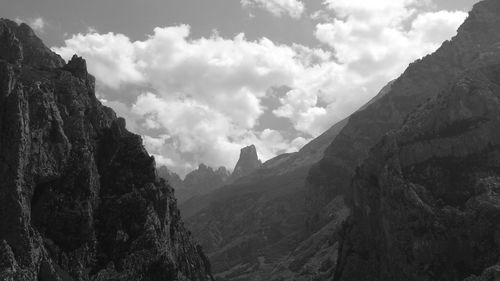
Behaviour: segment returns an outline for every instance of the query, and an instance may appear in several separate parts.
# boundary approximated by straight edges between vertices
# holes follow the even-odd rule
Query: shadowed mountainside
[[[94,78],[87,73],[85,60],[75,56],[66,64],[60,57],[49,50],[27,25],[1,19],[0,24],[0,275],[0,280],[26,281],[73,280],[212,280],[209,263],[199,247],[193,243],[180,218],[172,188],[156,176],[154,160],[145,150],[140,137],[127,131],[124,119],[118,118],[110,108],[102,106],[95,96]]]
[[[472,275],[468,280],[496,280],[500,275],[500,218],[500,58],[497,63],[487,67],[470,70],[451,87],[422,105],[409,115],[401,129],[385,137],[372,151],[368,159],[357,172],[352,185],[353,193],[351,205],[353,215],[344,226],[344,238],[341,242],[342,251],[335,280],[461,280]],[[473,277],[480,274],[486,269],[484,278]]]

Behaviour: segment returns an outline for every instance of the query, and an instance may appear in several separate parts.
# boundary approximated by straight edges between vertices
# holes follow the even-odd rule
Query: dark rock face
[[[338,196],[349,195],[350,191],[350,184],[356,168],[367,158],[369,150],[389,131],[398,129],[402,124],[405,118],[416,106],[437,95],[445,89],[469,68],[484,65],[496,60],[500,38],[500,1],[489,0],[476,4],[465,23],[458,29],[458,35],[451,40],[444,43],[436,52],[421,59],[411,64],[400,78],[393,82],[389,91],[377,100],[351,116],[348,122],[326,151],[323,159],[310,171],[308,179],[308,208],[310,213],[308,223],[311,230],[317,230],[330,221],[327,205]]]
[[[499,133],[498,109],[500,76],[500,29],[500,1],[487,0],[475,5],[467,20],[460,28],[457,36],[434,53],[410,65],[403,75],[392,83],[391,88],[384,96],[351,116],[348,123],[325,152],[325,157],[309,174],[308,210],[309,214],[308,226],[310,230],[319,233],[339,216],[329,211],[331,204],[343,197],[352,214],[341,229],[334,229],[330,234],[333,243],[338,244],[338,255],[333,255],[330,274],[319,279],[348,280],[465,280],[494,280],[498,274],[498,263],[500,258],[499,229],[498,164],[500,160],[498,151]]]
[[[112,110],[101,105],[94,95],[94,78],[87,73],[84,60],[75,56],[68,64],[42,44],[29,27],[0,19],[0,179],[0,280],[212,280],[208,261],[199,247],[193,243],[180,218],[171,187],[157,178],[153,158],[143,149],[141,137],[126,131],[124,120],[116,117]]]
[[[497,280],[500,276],[499,266],[500,258],[500,63],[469,71],[451,87],[440,95],[423,104],[410,114],[401,129],[387,136],[372,151],[369,158],[357,172],[353,182],[354,195],[352,203],[353,215],[344,226],[346,233],[341,245],[342,251],[338,264],[336,280],[464,280]],[[483,278],[475,277],[484,271]]]
[[[241,149],[239,159],[234,169],[230,179],[232,181],[234,181],[253,172],[263,164],[258,158],[256,149],[254,145],[250,145]]]

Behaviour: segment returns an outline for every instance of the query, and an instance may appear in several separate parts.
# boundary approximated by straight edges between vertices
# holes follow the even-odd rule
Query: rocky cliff
[[[193,243],[180,218],[171,187],[156,176],[154,161],[143,148],[141,137],[126,131],[124,119],[117,118],[112,110],[101,105],[95,96],[93,77],[87,73],[85,61],[75,56],[67,64],[58,56],[45,47],[28,26],[0,19],[0,179],[0,280],[134,280],[212,280],[209,263],[198,246]]]
[[[260,167],[262,163],[258,158],[256,149],[254,145],[249,146],[245,147],[240,150],[240,156],[230,177],[230,181],[234,181],[238,179],[251,173]]]
[[[498,280],[500,276],[500,59],[495,64],[468,71],[445,91],[420,106],[408,116],[402,128],[388,135],[371,151],[370,156],[357,172],[352,185],[353,193],[351,205],[354,214],[344,225],[344,232],[335,280],[465,280]]]

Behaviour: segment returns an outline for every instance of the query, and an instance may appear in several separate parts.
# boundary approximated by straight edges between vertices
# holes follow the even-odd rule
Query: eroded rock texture
[[[171,188],[156,176],[154,161],[143,148],[141,138],[127,131],[124,120],[116,117],[112,110],[101,105],[95,96],[93,77],[87,73],[84,60],[75,56],[68,64],[45,47],[28,26],[0,19],[0,276],[0,280],[39,280],[43,281],[62,280],[212,280],[208,261],[199,247],[193,243],[181,220]]]
[[[336,280],[464,280],[498,280],[500,273],[497,264],[500,260],[500,63],[491,66],[469,71],[451,87],[436,97],[418,107],[407,119],[402,128],[386,137],[373,149],[369,158],[357,172],[352,185],[354,192],[352,202],[353,216],[345,224],[341,256],[338,263]]]

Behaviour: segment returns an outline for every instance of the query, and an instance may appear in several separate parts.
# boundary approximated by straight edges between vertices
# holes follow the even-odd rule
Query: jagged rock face
[[[190,198],[208,193],[224,185],[227,181],[230,175],[228,171],[224,167],[220,167],[215,171],[210,167],[203,164],[200,164],[197,170],[195,170],[187,174],[183,182],[183,187],[176,190],[176,196],[180,203],[184,202]]]
[[[467,69],[489,63],[498,59],[497,51],[500,40],[500,2],[495,0],[488,0],[475,5],[467,20],[458,30],[458,35],[451,40],[444,43],[435,53],[413,63],[409,66],[402,76],[393,82],[390,89],[385,95],[362,110],[352,115],[346,125],[325,152],[325,156],[310,172],[308,179],[309,184],[308,205],[310,215],[308,222],[310,229],[316,230],[329,221],[328,212],[325,207],[338,196],[350,193],[349,187],[355,170],[366,158],[370,149],[387,133],[400,127],[404,119],[411,110],[428,99],[436,96],[445,89]]]
[[[219,186],[223,184],[227,179],[229,175],[228,171],[223,167],[221,167],[214,171],[212,168],[207,166],[203,164],[200,164],[197,170],[192,171],[191,173],[187,174],[185,180],[184,178],[184,183],[186,187],[210,186]]]
[[[231,181],[234,181],[238,179],[251,173],[262,165],[262,162],[258,158],[256,149],[254,145],[250,145],[241,149],[239,159],[231,175]]]
[[[67,64],[58,56],[45,47],[29,27],[6,20],[0,20],[0,179],[0,280],[131,280],[212,280],[208,262],[200,248],[192,242],[180,219],[172,189],[156,176],[153,158],[145,151],[140,137],[127,131],[124,120],[116,117],[112,110],[101,105],[95,96],[93,77],[87,73],[84,59],[75,57]]]
[[[464,280],[497,280],[500,275],[499,267],[500,255],[500,63],[488,67],[469,71],[445,92],[420,106],[409,116],[401,129],[385,138],[373,150],[369,158],[358,171],[353,182],[354,193],[352,207],[354,214],[346,224],[341,257],[338,263],[336,280]],[[484,272],[484,279],[475,277]]]

